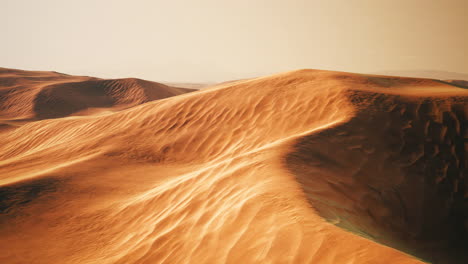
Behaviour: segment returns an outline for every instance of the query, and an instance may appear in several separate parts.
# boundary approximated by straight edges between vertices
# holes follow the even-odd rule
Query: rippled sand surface
[[[466,260],[466,151],[468,90],[433,80],[364,75],[314,70],[302,70],[249,80],[230,82],[193,92],[189,90],[136,79],[105,80],[46,72],[26,72],[2,69],[0,77],[0,263],[388,263],[422,263],[420,259],[441,263],[455,263]]]

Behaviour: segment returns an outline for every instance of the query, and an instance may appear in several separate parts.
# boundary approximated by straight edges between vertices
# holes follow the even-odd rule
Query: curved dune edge
[[[2,125],[21,125],[27,122],[53,118],[58,118],[70,116],[77,116],[106,114],[118,111],[151,101],[162,99],[193,91],[192,89],[173,87],[159,83],[133,78],[111,79],[102,79],[84,76],[75,76],[52,72],[23,71],[19,70],[0,68],[0,130]]]
[[[7,253],[0,256],[1,263],[285,263],[422,263],[409,255],[346,231],[330,223],[330,214],[315,199],[304,180],[309,177],[311,167],[317,169],[320,165],[291,159],[291,155],[307,158],[313,151],[297,152],[298,145],[312,137],[340,128],[359,117],[363,110],[371,111],[375,96],[362,96],[370,91],[417,100],[422,97],[449,102],[466,99],[466,91],[436,81],[406,78],[389,78],[310,70],[303,70],[229,84],[224,84],[202,91],[144,104],[111,114],[42,120],[28,123],[0,134],[3,143],[0,147],[0,247]],[[320,198],[339,199],[345,204],[350,203],[337,192]],[[413,89],[429,87],[431,92],[424,94]],[[338,216],[342,213],[331,205],[328,210]],[[351,219],[352,224],[364,219],[359,216]],[[392,235],[388,241],[379,241],[392,243],[396,238]]]

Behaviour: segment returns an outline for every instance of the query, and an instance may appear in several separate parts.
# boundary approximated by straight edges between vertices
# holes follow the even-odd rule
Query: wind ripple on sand
[[[412,79],[396,80],[333,72],[305,70],[239,82],[223,84],[201,91],[147,103],[107,115],[51,119],[28,123],[0,134],[3,143],[0,147],[0,211],[0,245],[7,253],[0,256],[1,263],[290,263],[421,263],[415,258],[344,230],[326,221],[308,192],[309,184],[302,183],[310,164],[295,164],[305,170],[298,171],[288,165],[288,154],[296,152],[296,144],[309,137],[331,131],[355,119],[362,109],[372,104],[371,97],[352,97],[356,89],[364,93],[369,89],[388,94],[400,93],[414,98],[413,87],[430,87],[433,94],[450,97],[456,90],[440,95],[440,88],[457,89],[437,82]]]

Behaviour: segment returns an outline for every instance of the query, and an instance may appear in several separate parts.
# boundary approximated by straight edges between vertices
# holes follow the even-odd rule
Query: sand
[[[144,103],[193,91],[195,89],[182,88],[134,78],[112,79],[105,79],[83,76],[74,76],[53,72],[42,72],[28,71],[0,68],[0,124],[10,122],[22,123],[24,121],[28,121],[64,117],[74,115],[87,115],[108,112],[113,112],[132,107]]]
[[[107,92],[115,81],[40,72],[24,72],[2,69],[2,90],[0,114],[5,125],[0,134],[0,263],[334,263],[423,263],[420,259],[441,263],[466,263],[466,151],[468,90],[435,80],[377,76],[314,70],[301,70],[254,79],[225,83],[189,93],[152,84],[134,89],[138,80],[118,80],[119,84],[133,83],[114,97]]]

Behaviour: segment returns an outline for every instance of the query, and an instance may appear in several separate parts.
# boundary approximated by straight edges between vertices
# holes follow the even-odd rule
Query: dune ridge
[[[43,72],[25,71],[0,68],[0,120],[8,121],[35,120],[64,117],[72,115],[87,115],[107,111],[117,111],[155,100],[162,99],[193,91],[192,89],[173,87],[158,83],[134,78],[112,79],[102,79],[84,76],[74,76],[53,72]]]
[[[26,123],[1,133],[0,162],[0,247],[6,249],[0,260],[6,263],[359,263],[423,263],[408,253],[438,263],[454,263],[446,246],[466,243],[466,237],[450,237],[456,232],[466,231],[461,223],[456,222],[454,230],[447,227],[454,219],[466,221],[466,215],[459,215],[467,202],[460,198],[466,191],[463,139],[466,135],[466,110],[467,90],[433,80],[376,76],[314,70],[301,70],[260,78],[217,85],[200,91],[149,102],[128,99],[140,105],[102,115],[85,115],[78,118],[50,118]],[[416,169],[395,171],[394,166],[401,164],[411,167],[419,161],[425,165],[434,160],[439,157],[441,165],[427,176]],[[434,199],[421,202],[426,195],[445,199],[430,212],[428,205]],[[436,185],[427,184],[435,190],[417,189],[418,182],[441,178]],[[412,230],[429,216],[436,217],[423,227],[423,233]],[[379,196],[386,189],[399,189],[401,198],[384,194]],[[430,152],[417,136],[431,139],[427,144],[440,150]],[[447,234],[426,232],[427,228],[442,228]],[[437,192],[441,182],[448,186],[440,196]],[[394,142],[387,144],[384,140],[396,133]],[[386,168],[382,171],[374,169],[380,164]],[[419,240],[424,242],[420,248],[414,243]],[[417,194],[409,194],[414,185]],[[401,204],[411,206],[402,211]]]

